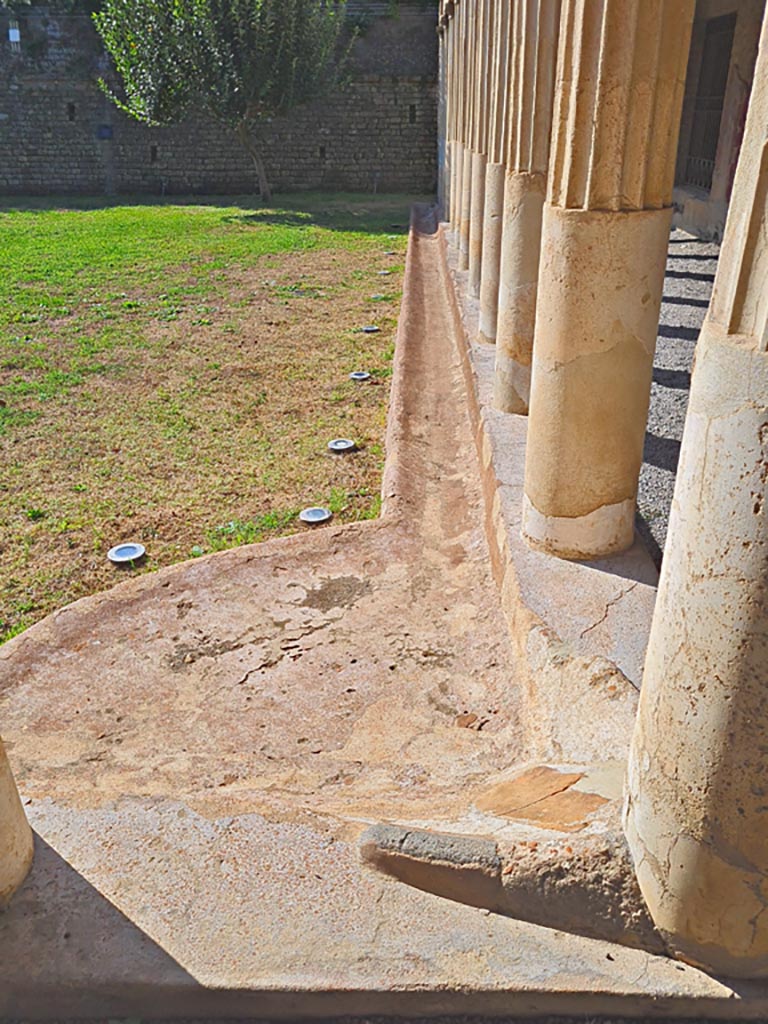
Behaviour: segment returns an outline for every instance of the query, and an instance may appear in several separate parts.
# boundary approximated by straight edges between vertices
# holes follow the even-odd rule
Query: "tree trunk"
[[[265,165],[246,121],[242,121],[239,125],[237,131],[238,138],[253,162],[261,196],[264,202],[269,203],[272,199],[272,192],[267,178]]]

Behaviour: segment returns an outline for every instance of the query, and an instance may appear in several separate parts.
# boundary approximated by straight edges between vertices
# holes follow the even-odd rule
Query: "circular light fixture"
[[[366,325],[359,329],[364,333],[369,334],[380,333],[380,328],[375,325]]]
[[[331,440],[328,444],[328,448],[332,453],[339,454],[343,454],[351,452],[356,449],[356,445],[354,441],[350,439],[340,438]]]
[[[110,549],[107,556],[109,560],[115,564],[126,564],[133,563],[143,558],[146,552],[145,547],[138,543],[124,543],[116,546]]]
[[[321,507],[310,507],[300,511],[299,518],[301,521],[310,525],[318,525],[329,521],[333,517],[333,513],[329,510]]]
[[[349,379],[355,381],[360,382],[365,381],[370,379],[371,375],[368,371],[354,371],[349,374]]]

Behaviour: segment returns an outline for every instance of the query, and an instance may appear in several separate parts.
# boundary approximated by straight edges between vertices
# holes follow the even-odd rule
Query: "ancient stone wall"
[[[107,65],[88,18],[36,11],[20,21],[21,49],[16,52],[8,41],[9,13],[0,11],[0,194],[91,193],[238,193],[254,189],[253,167],[236,140],[226,129],[204,118],[192,117],[183,126],[149,128],[122,114],[94,84]],[[430,5],[403,9],[398,17],[372,17],[354,48],[351,81],[326,98],[274,121],[262,131],[267,170],[275,190],[314,189],[431,192],[435,185],[436,119],[436,58],[435,13]]]

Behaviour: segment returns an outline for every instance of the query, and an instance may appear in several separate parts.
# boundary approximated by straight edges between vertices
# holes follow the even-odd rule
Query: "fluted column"
[[[493,9],[499,0],[475,0],[475,50],[476,72],[474,78],[474,103],[472,153],[468,264],[469,276],[468,285],[470,294],[475,297],[479,296],[483,247],[484,209],[488,130],[488,112],[490,96],[490,23]]]
[[[474,102],[475,90],[474,85],[477,68],[476,39],[476,12],[477,0],[461,0],[459,7],[461,36],[464,54],[462,72],[463,84],[462,107],[462,141],[459,208],[459,270],[469,270],[469,265],[471,200],[472,192],[472,146],[474,126]]]
[[[449,200],[450,154],[450,140],[448,120],[449,116],[448,55],[447,18],[444,13],[445,0],[440,0],[438,24],[438,146],[438,205],[440,210],[444,211]]]
[[[488,158],[485,170],[485,183],[483,241],[480,284],[479,339],[492,344],[496,336],[503,213],[508,98],[510,67],[510,19],[513,0],[496,0],[491,27],[492,37],[492,71],[489,116]]]
[[[457,233],[459,228],[461,203],[461,167],[463,159],[463,144],[462,137],[463,41],[460,28],[461,21],[459,11],[462,0],[454,0],[446,5],[448,52],[448,84],[449,100],[448,111],[450,166],[449,219],[451,230]]]
[[[673,952],[710,970],[736,976],[768,976],[768,549],[768,28],[764,25],[748,116],[710,308],[699,341],[662,571],[647,655],[640,706],[629,759],[625,826],[640,886],[656,924]]]
[[[31,865],[33,856],[33,846],[32,833],[23,810],[3,745],[0,739],[0,911],[5,907],[26,876]]]
[[[694,0],[563,0],[548,195],[544,210],[532,372],[522,534],[533,546],[564,557],[593,558],[620,551],[633,543],[636,493],[641,463],[671,215],[672,186]]]
[[[528,412],[542,218],[549,153],[561,0],[513,0],[507,142],[497,328],[494,391],[494,406],[502,411],[523,414]]]

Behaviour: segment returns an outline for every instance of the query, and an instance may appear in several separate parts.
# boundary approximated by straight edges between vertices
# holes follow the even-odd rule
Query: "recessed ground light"
[[[380,332],[380,328],[375,325],[365,325],[360,330],[364,333],[368,334],[372,334]]]
[[[377,271],[378,276],[388,276],[392,274],[392,271],[388,270],[379,270],[381,271]]]
[[[371,375],[368,371],[354,371],[349,374],[349,379],[354,381],[361,382],[370,379]]]
[[[389,251],[385,251],[384,254],[386,256],[395,256],[396,252],[391,250]]]
[[[340,438],[331,440],[328,444],[328,448],[332,453],[341,454],[352,452],[356,449],[356,445],[354,441],[350,439]]]
[[[143,558],[146,552],[143,545],[136,543],[125,543],[116,546],[109,550],[107,557],[112,563],[121,565],[135,562]]]
[[[376,293],[376,294],[371,295],[371,300],[375,301],[379,301],[383,300],[388,296],[384,296],[386,295],[380,293]]]
[[[333,514],[330,510],[320,507],[309,507],[301,511],[298,518],[303,522],[312,525],[317,525],[327,522],[332,518]]]

